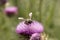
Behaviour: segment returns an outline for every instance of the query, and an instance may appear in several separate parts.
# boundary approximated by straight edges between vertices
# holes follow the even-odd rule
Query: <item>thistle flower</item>
[[[34,20],[28,19],[26,20],[25,18],[25,21],[20,22],[17,27],[16,29],[16,33],[21,34],[21,33],[31,35],[35,33],[42,33],[44,30],[43,25],[40,23]],[[28,15],[31,16],[31,15],[32,14]],[[23,19],[22,17],[21,19]],[[30,16],[30,18],[31,18],[31,17]]]
[[[14,15],[17,15],[17,9],[18,11],[17,7],[13,6],[9,6],[11,7],[6,7],[4,11],[7,16],[10,17]]]
[[[6,0],[0,0],[0,5],[6,5],[4,4],[8,1]]]

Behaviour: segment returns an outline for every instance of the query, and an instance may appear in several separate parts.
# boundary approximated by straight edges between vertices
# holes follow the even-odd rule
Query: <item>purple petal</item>
[[[13,7],[9,7],[5,8],[5,12],[17,12],[17,7],[11,6]]]
[[[27,29],[28,31],[27,27],[28,26],[24,24],[24,20],[23,22],[19,23],[16,29],[16,33],[22,33],[26,32]]]
[[[29,26],[31,27],[29,27],[31,32],[34,33],[40,33],[44,31],[43,25],[40,23],[36,21],[32,21],[34,22]]]

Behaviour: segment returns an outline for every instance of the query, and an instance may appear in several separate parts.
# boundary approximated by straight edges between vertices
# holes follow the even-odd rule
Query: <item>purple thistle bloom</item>
[[[5,10],[4,11],[7,16],[10,17],[14,15],[17,15],[17,11],[18,11],[17,7],[13,6],[5,8]]]
[[[23,21],[19,23],[16,29],[16,33],[21,34],[21,33],[26,34],[33,35],[31,34],[38,33],[42,33],[44,30],[43,25],[40,23],[36,21],[32,20],[33,21]]]
[[[32,35],[29,40],[41,40],[40,33],[36,33],[32,34]]]
[[[4,5],[7,1],[8,0],[0,0],[0,5]]]

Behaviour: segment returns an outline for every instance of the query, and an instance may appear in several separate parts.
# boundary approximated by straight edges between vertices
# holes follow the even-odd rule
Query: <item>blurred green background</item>
[[[60,28],[60,0],[7,0],[9,1],[11,5],[13,5],[17,6],[19,11],[18,12],[18,16],[15,16],[11,18],[9,18],[5,15],[4,14],[1,10],[1,8],[4,8],[0,6],[0,40],[25,40],[25,39],[22,35],[19,39],[19,36],[15,33],[15,29],[17,25],[20,21],[19,19],[18,21],[18,17],[21,17],[28,18],[28,15],[31,11],[33,14],[33,15],[32,19],[36,20],[42,23],[44,26],[46,34],[50,35],[49,36],[49,39],[47,40],[60,40],[60,30],[59,32]]]

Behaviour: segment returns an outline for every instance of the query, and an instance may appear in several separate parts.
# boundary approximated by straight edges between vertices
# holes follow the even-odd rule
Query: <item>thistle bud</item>
[[[29,40],[41,40],[40,34],[39,33],[36,33],[32,34],[32,35]]]
[[[6,7],[4,11],[5,13],[8,17],[13,17],[11,16],[17,15],[17,11],[18,11],[17,7],[13,6],[9,7]]]

